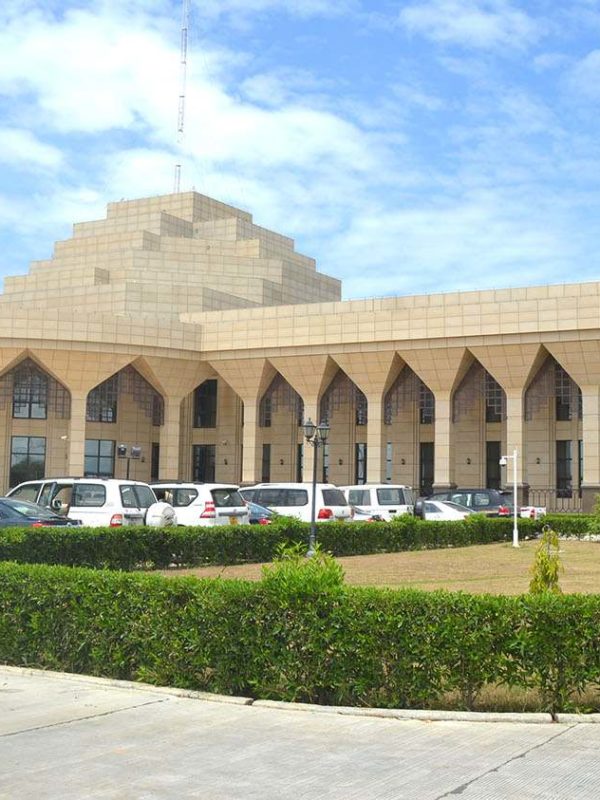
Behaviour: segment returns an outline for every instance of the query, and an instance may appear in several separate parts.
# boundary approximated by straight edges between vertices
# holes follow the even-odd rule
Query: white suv
[[[249,520],[248,508],[236,485],[200,483],[173,481],[158,481],[151,484],[152,488],[158,499],[166,502],[174,507],[178,525],[195,526],[215,526],[229,524],[248,524]]]
[[[354,510],[354,520],[359,521],[369,519],[379,519],[387,521],[401,514],[413,514],[415,498],[413,489],[405,485],[379,484],[365,484],[361,485],[347,486],[340,487],[348,501]]]
[[[244,499],[274,510],[278,514],[296,517],[305,522],[311,522],[312,494],[312,483],[262,483],[239,490]],[[349,520],[351,516],[351,509],[342,491],[333,484],[316,484],[316,490],[315,519],[319,521],[329,520],[334,521]]]
[[[79,521],[83,526],[104,526],[115,527],[125,525],[143,525],[163,526],[177,523],[173,507],[163,502],[159,503],[150,485],[138,481],[96,478],[48,478],[34,481],[25,482],[10,490],[6,496],[27,500]]]

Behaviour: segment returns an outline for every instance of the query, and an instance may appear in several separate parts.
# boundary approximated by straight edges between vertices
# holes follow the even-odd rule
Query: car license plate
[[[234,516],[230,516],[229,519],[230,524],[237,524],[238,522],[238,517]]]

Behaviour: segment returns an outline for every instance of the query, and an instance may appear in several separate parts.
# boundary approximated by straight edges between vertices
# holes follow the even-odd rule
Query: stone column
[[[261,478],[259,467],[259,462],[257,448],[257,436],[258,424],[259,402],[255,396],[251,398],[242,398],[244,403],[244,420],[242,436],[243,446],[242,469],[242,483],[246,484],[259,482]]]
[[[368,411],[367,444],[367,464],[366,477],[368,483],[383,483],[382,448],[383,404],[383,395],[379,392],[374,392],[367,395]]]
[[[182,396],[164,396],[164,423],[160,430],[159,479],[164,480],[173,480],[181,478],[180,457],[180,432],[181,424],[180,419]]]
[[[524,482],[525,451],[524,446],[523,407],[523,387],[506,389],[506,437],[505,450],[502,455],[511,456],[507,461],[507,466],[502,468],[502,486],[506,489],[513,489],[513,464],[512,457],[515,450],[517,451],[517,497],[519,505],[528,505],[529,485]]]
[[[84,475],[85,455],[86,419],[87,392],[73,391],[71,394],[71,415],[69,431],[68,450],[68,460],[67,471],[69,476],[80,477]]]
[[[435,391],[435,419],[434,442],[434,491],[441,491],[453,487],[451,439],[451,391]]]
[[[600,494],[600,388],[596,385],[586,385],[580,387],[582,392],[583,416],[582,422],[583,436],[583,479],[581,487],[582,491],[582,509],[584,513],[591,513],[596,501],[596,496]]]
[[[317,449],[321,450],[321,459],[322,457],[322,448],[316,448],[303,438],[303,465],[302,478],[304,482],[312,482],[313,464]],[[317,426],[321,421],[319,415],[319,407],[318,400],[313,397],[307,398],[303,398],[304,404],[304,423],[310,418]],[[320,482],[322,476],[317,471],[317,480]]]

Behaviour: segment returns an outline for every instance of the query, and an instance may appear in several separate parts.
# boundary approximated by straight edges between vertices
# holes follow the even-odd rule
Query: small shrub
[[[563,593],[559,585],[559,574],[562,569],[559,552],[560,547],[558,533],[546,524],[543,528],[543,533],[535,554],[534,562],[531,569],[532,578],[528,590],[533,593],[551,592],[557,594]]]
[[[294,595],[298,594],[332,592],[339,591],[343,585],[344,577],[344,571],[339,563],[317,543],[313,557],[307,558],[307,545],[299,543],[289,544],[281,543],[277,547],[273,564],[264,566],[262,572],[263,586],[269,591]]]

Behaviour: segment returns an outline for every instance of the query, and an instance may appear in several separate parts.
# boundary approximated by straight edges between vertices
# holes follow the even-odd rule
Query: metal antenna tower
[[[188,31],[191,0],[182,0],[182,20],[180,50],[180,90],[178,106],[177,137],[177,143],[180,154],[184,136],[185,108],[187,73],[187,57]],[[174,185],[174,193],[180,193],[181,171],[181,163],[175,164]]]

